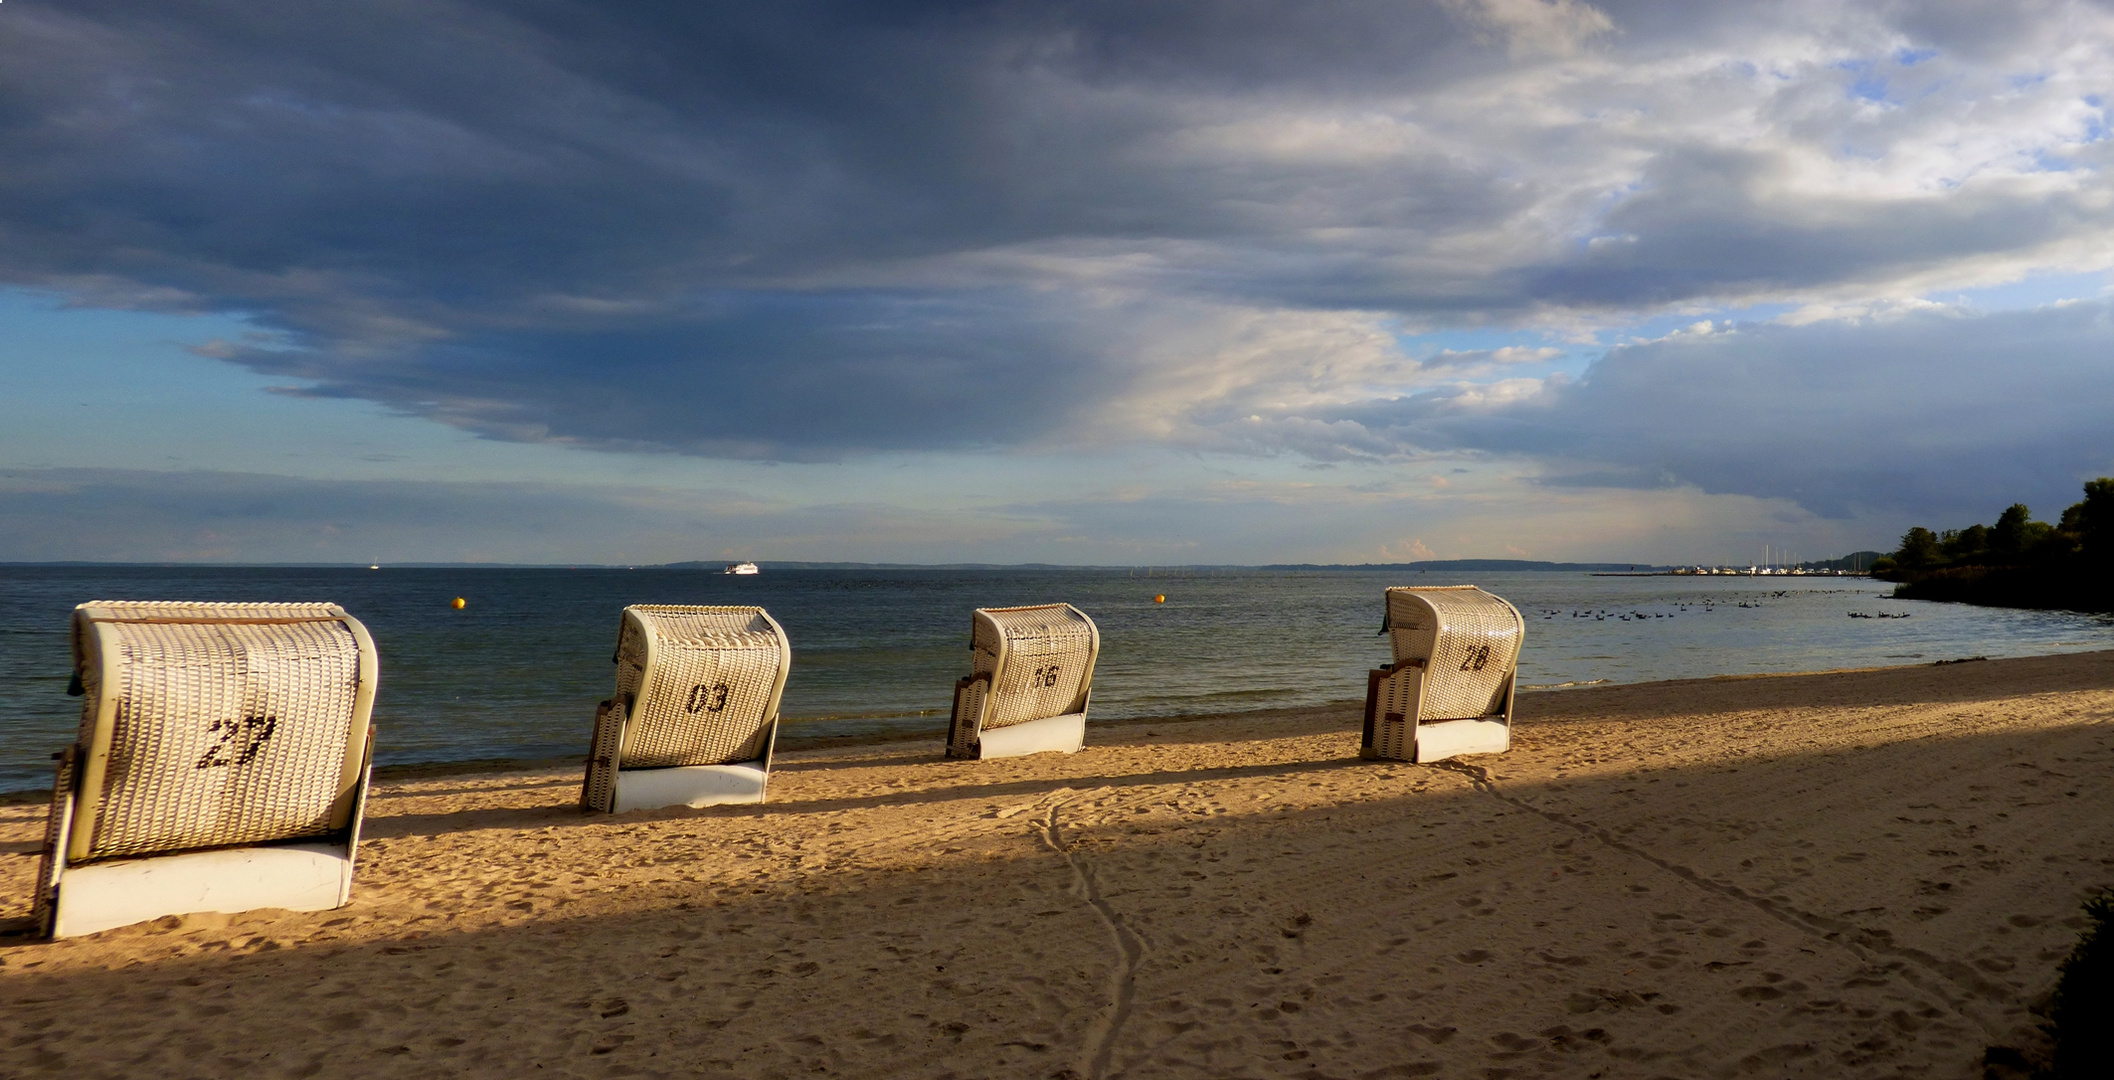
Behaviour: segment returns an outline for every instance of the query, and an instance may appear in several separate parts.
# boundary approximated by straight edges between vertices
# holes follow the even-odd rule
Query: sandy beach
[[[52,944],[0,937],[0,1074],[96,1076],[1393,1077],[1972,1077],[2043,1047],[2037,1017],[2090,892],[2114,882],[2114,652],[1850,672],[1644,684],[1523,695],[1511,753],[1432,766],[1358,760],[1355,706],[1092,726],[1086,752],[982,763],[942,761],[939,738],[782,752],[766,806],[585,816],[575,768],[398,776],[376,785],[352,905],[336,912],[190,916]],[[0,917],[25,916],[45,807],[0,805]]]

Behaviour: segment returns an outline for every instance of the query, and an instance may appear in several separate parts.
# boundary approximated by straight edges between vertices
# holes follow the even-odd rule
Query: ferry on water
[[[726,565],[723,573],[727,575],[755,575],[759,573],[759,567],[754,562],[741,562]]]

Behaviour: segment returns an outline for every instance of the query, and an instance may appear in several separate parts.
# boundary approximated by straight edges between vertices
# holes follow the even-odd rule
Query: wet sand
[[[2114,877],[2114,652],[1841,673],[1642,684],[1523,695],[1512,753],[1429,766],[1358,760],[1355,706],[1091,726],[1086,752],[982,763],[941,761],[939,738],[782,753],[768,806],[590,816],[578,811],[573,768],[394,777],[377,783],[351,906],[335,912],[191,916],[52,944],[0,936],[0,1075],[170,1076],[1506,1077],[1983,1076],[1984,1061],[2042,1052],[2036,1014],[2080,928],[2079,902]],[[44,808],[0,805],[0,917],[26,915]]]

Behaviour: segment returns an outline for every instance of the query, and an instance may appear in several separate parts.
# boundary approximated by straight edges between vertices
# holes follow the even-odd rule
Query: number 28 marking
[[[1461,671],[1480,671],[1486,666],[1490,657],[1490,648],[1489,644],[1484,644],[1468,653],[1460,668]]]

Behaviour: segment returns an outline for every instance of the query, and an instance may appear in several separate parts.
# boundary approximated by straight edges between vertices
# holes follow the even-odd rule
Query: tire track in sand
[[[1067,800],[1053,804],[1043,817],[1032,822],[1044,845],[1065,858],[1075,877],[1074,892],[1090,906],[1108,928],[1116,953],[1108,979],[1109,1004],[1097,1012],[1087,1028],[1087,1037],[1079,1071],[1088,1080],[1105,1080],[1115,1044],[1134,1007],[1136,973],[1145,952],[1144,944],[1101,895],[1091,864],[1063,839],[1058,815]]]

